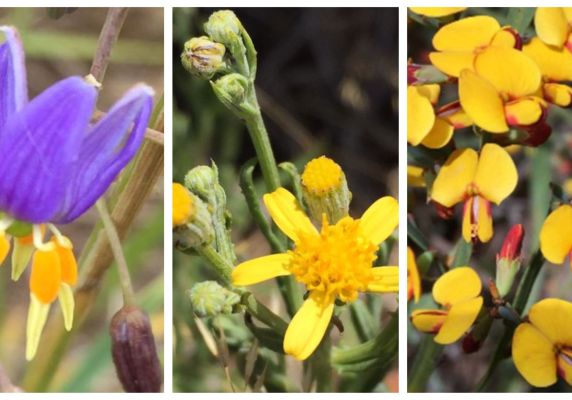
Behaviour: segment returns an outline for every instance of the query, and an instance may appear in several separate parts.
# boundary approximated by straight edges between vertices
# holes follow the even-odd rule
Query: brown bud
[[[156,349],[154,338],[148,317],[144,312],[134,306],[125,306],[115,314],[111,321],[110,332],[112,343],[112,355],[118,377],[123,387],[126,392],[160,392],[162,384],[162,370]]]

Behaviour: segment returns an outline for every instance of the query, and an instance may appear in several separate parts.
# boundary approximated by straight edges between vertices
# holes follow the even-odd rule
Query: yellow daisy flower
[[[172,196],[173,212],[172,216],[173,224],[173,228],[185,224],[194,211],[194,207],[193,200],[188,191],[182,184],[178,183],[172,183]]]
[[[491,209],[491,203],[499,204],[512,193],[517,184],[518,176],[516,168],[511,157],[503,148],[496,144],[490,143],[484,145],[479,156],[475,150],[469,148],[459,149],[453,152],[439,171],[433,185],[431,196],[432,200],[449,209],[460,202],[464,201],[464,212],[462,233],[465,241],[469,242],[478,238],[481,242],[487,242],[493,237],[493,223]]]
[[[266,256],[247,261],[239,265],[232,271],[232,284],[239,286],[251,285],[280,276],[293,275],[297,281],[303,283],[309,292],[307,298],[290,323],[286,332],[283,345],[284,351],[300,360],[308,358],[318,346],[325,334],[333,314],[336,298],[346,303],[356,300],[360,292],[396,292],[398,288],[398,267],[372,267],[377,255],[378,247],[395,229],[398,223],[398,203],[393,197],[384,197],[373,203],[360,219],[354,219],[348,216],[344,217],[334,225],[330,225],[325,218],[322,223],[321,232],[317,230],[302,209],[293,195],[282,187],[273,192],[265,195],[263,199],[270,215],[275,223],[294,243],[294,248],[288,252]]]
[[[481,295],[482,283],[476,272],[471,267],[459,267],[449,271],[441,276],[434,284],[432,292],[434,300],[445,308],[439,309],[423,309],[414,311],[411,316],[411,321],[414,327],[423,332],[436,334],[434,341],[440,344],[450,344],[458,340],[472,325],[476,319],[483,305],[483,299]]]
[[[546,387],[556,383],[558,375],[564,379],[568,384],[572,386],[572,329],[572,303],[560,299],[551,298],[540,301],[531,307],[527,322],[521,323],[517,328],[513,337],[512,346],[512,355],[514,363],[518,371],[526,380],[530,384],[537,387]]]

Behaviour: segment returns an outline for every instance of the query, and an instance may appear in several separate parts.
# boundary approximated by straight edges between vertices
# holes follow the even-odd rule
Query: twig
[[[104,78],[111,54],[112,49],[120,32],[127,15],[129,8],[110,8],[108,11],[105,22],[100,34],[97,47],[90,70],[90,74],[94,76],[98,82],[102,82]]]

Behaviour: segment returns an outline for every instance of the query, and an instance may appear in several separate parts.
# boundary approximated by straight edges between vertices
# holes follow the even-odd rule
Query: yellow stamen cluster
[[[172,187],[173,203],[173,227],[177,226],[184,225],[190,218],[194,213],[195,209],[192,198],[186,188],[182,185],[178,183],[173,183]]]
[[[288,270],[294,275],[297,280],[305,285],[310,292],[323,295],[323,301],[332,301],[337,298],[345,302],[351,302],[357,299],[359,292],[365,291],[372,280],[372,264],[376,258],[377,247],[360,232],[359,220],[355,220],[350,217],[344,217],[336,225],[329,225],[325,218],[319,235],[302,235],[297,242],[295,249],[290,252],[292,257]]]
[[[343,180],[343,173],[341,167],[332,160],[324,156],[321,156],[308,162],[301,177],[302,185],[311,193],[315,195],[324,195],[340,188]]]

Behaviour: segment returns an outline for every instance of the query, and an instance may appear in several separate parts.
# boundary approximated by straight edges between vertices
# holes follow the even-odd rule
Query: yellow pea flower
[[[275,223],[294,243],[293,250],[283,253],[266,256],[247,261],[237,266],[232,273],[232,283],[237,286],[251,285],[280,276],[293,275],[297,281],[305,285],[309,293],[306,300],[290,322],[285,335],[283,346],[285,352],[300,360],[308,358],[318,346],[325,334],[333,314],[336,298],[346,303],[356,300],[360,292],[398,292],[398,267],[371,267],[377,256],[378,246],[394,231],[398,223],[398,203],[393,197],[383,197],[372,204],[360,219],[354,219],[349,216],[343,217],[333,226],[324,218],[320,233],[314,226],[293,195],[282,187],[273,192],[263,196],[263,200],[270,215]]]
[[[437,18],[448,16],[464,11],[468,7],[409,7],[409,11],[410,10],[416,14],[428,17]]]
[[[551,103],[555,104],[562,107],[569,107],[572,103],[572,87],[557,82],[572,81],[572,52],[563,47],[560,48],[548,45],[538,38],[533,38],[528,44],[523,47],[523,52],[536,62],[542,73],[543,79],[542,91],[544,99]]]
[[[545,44],[559,48],[566,48],[572,52],[572,8],[560,7],[538,7],[535,12],[534,22],[537,35]]]
[[[567,256],[571,254],[572,250],[572,206],[568,205],[562,205],[550,213],[544,222],[540,232],[540,248],[545,258],[549,261],[555,264],[562,264]]]
[[[493,225],[491,209],[491,202],[498,205],[514,191],[518,180],[517,170],[511,157],[501,146],[491,143],[487,143],[483,147],[479,156],[475,150],[469,148],[459,149],[453,152],[439,171],[433,185],[431,196],[433,201],[447,208],[451,208],[458,203],[464,201],[464,211],[462,232],[464,238],[467,242],[478,239],[482,242],[487,242],[493,237]]]
[[[512,355],[514,363],[518,371],[526,380],[530,384],[537,387],[546,387],[556,383],[558,375],[572,386],[572,325],[572,303],[556,298],[543,299],[531,307],[527,322],[521,323],[517,328],[514,334],[512,344]]]
[[[444,308],[439,309],[423,309],[414,311],[411,316],[411,321],[414,327],[423,332],[436,334],[434,341],[440,344],[450,344],[458,340],[472,325],[476,319],[483,305],[483,298],[481,294],[482,285],[479,276],[472,268],[466,266],[455,268],[442,275],[434,284],[432,292],[434,300]]]
[[[421,280],[418,267],[416,261],[415,255],[412,249],[409,247],[407,248],[408,254],[407,263],[407,267],[408,275],[407,273],[408,293],[408,302],[412,297],[414,300],[416,304],[420,298],[421,292]]]
[[[490,46],[494,46],[510,48],[521,48],[521,39],[517,32],[511,27],[501,27],[495,18],[488,16],[475,16],[464,18],[446,25],[439,29],[434,36],[432,42],[436,52],[431,52],[429,56],[433,65],[445,74],[458,78],[463,69],[472,69],[475,57],[481,52]]]
[[[409,165],[407,167],[407,182],[409,187],[424,187],[426,186],[424,178],[423,179],[424,169],[421,167]]]
[[[458,102],[447,104],[440,109],[435,111],[434,107],[438,100],[440,92],[440,86],[437,84],[428,84],[426,85],[414,85],[408,86],[407,97],[407,129],[408,141],[411,145],[416,146],[420,144],[433,149],[440,148],[446,145],[450,140],[456,128],[462,128],[471,125],[471,121],[460,107]]]
[[[462,107],[477,126],[491,133],[506,133],[509,129],[509,125],[522,127],[533,126],[544,119],[546,105],[542,99],[536,96],[541,87],[541,71],[534,61],[523,53],[514,49],[498,47],[489,47],[474,58],[474,70],[465,69],[461,72],[459,80],[459,99]]]

